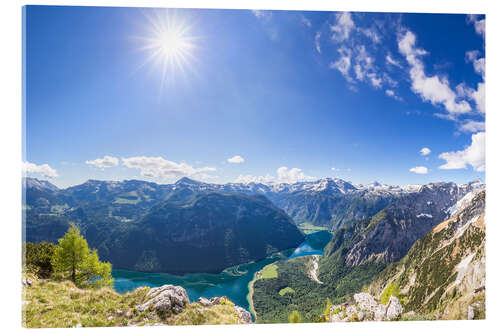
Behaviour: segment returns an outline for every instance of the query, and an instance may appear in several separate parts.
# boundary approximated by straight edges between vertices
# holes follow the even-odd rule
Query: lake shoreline
[[[167,284],[180,286],[186,289],[189,298],[192,302],[196,302],[199,297],[208,298],[226,296],[235,304],[244,308],[251,312],[255,319],[257,316],[255,312],[253,301],[254,285],[257,275],[264,267],[278,261],[289,260],[298,256],[316,255],[321,254],[324,247],[329,239],[322,239],[320,243],[314,241],[309,237],[308,241],[305,241],[296,248],[289,249],[275,253],[259,261],[254,261],[227,268],[218,274],[209,273],[187,274],[181,276],[165,273],[142,272],[117,269],[112,270],[112,274],[115,279],[113,289],[119,293],[124,293],[131,292],[140,287],[156,287]]]
[[[255,272],[253,277],[251,281],[248,284],[248,291],[247,298],[249,305],[249,310],[252,315],[253,316],[255,321],[257,320],[257,315],[254,307],[253,300],[254,287],[253,287],[256,280],[256,277],[258,272]]]

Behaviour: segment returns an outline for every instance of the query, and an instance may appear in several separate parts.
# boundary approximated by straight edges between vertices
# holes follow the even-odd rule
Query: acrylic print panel
[[[485,319],[485,188],[484,15],[194,9],[26,6],[24,10],[25,155],[23,165],[23,325],[27,327],[66,327],[173,325],[473,319]]]

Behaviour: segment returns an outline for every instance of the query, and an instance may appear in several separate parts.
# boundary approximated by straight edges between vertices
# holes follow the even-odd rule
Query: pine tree
[[[96,250],[90,250],[84,237],[80,235],[80,231],[73,223],[64,236],[58,240],[59,244],[55,249],[52,261],[53,271],[65,274],[69,274],[69,278],[76,284],[81,286],[85,284],[89,284],[94,287],[98,287],[111,284],[113,280],[111,277],[111,264],[100,262]]]

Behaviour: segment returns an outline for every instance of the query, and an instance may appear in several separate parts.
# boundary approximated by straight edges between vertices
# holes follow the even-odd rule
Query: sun
[[[194,52],[196,48],[195,41],[198,39],[192,35],[192,28],[176,14],[166,10],[161,12],[155,11],[155,16],[147,16],[149,27],[147,36],[142,38],[144,44],[142,48],[149,52],[146,62],[152,62],[156,68],[161,68],[162,86],[166,80],[170,79],[180,72],[184,73],[186,69],[190,68],[194,59]]]

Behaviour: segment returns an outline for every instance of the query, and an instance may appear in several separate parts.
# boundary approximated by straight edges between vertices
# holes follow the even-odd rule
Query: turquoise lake
[[[199,297],[203,297],[208,298],[216,296],[226,296],[237,305],[249,310],[249,306],[247,298],[249,282],[253,279],[254,274],[265,266],[279,260],[288,260],[299,257],[311,255],[323,254],[323,249],[330,240],[332,235],[324,230],[313,234],[307,235],[306,240],[296,248],[284,251],[278,254],[275,254],[257,262],[252,262],[229,268],[218,274],[187,274],[183,276],[177,276],[165,273],[150,273],[115,269],[111,272],[114,278],[114,289],[121,294],[135,289],[142,286],[156,287],[166,284],[178,285],[185,288],[191,301],[197,301]]]

